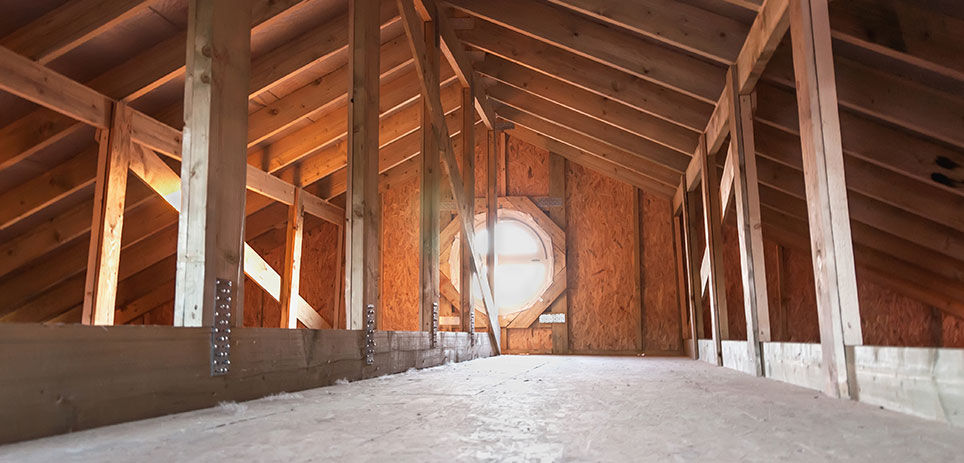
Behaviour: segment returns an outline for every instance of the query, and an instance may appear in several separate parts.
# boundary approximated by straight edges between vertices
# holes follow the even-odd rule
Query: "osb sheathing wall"
[[[636,193],[635,188],[569,162],[566,199],[568,221],[567,240],[569,273],[570,341],[572,349],[577,352],[602,351],[624,352],[642,350],[640,319],[641,312],[635,244]]]
[[[634,269],[635,258],[633,212],[636,189],[571,163],[566,173],[568,221],[567,246],[569,250],[569,299],[573,350],[581,352],[614,352],[637,351],[644,347],[640,323],[639,272]],[[417,330],[419,182],[414,178],[382,190],[382,231],[381,298],[382,322],[387,330]],[[643,286],[645,349],[657,351],[678,351],[681,345],[669,201],[642,194],[640,198],[643,253],[641,261]],[[543,196],[549,193],[549,152],[509,137],[506,147],[506,159],[500,159],[497,189],[511,195]],[[551,352],[551,328],[536,324],[532,329],[509,329],[505,339],[511,352]],[[483,199],[485,192],[485,139],[476,139],[476,196]]]
[[[858,296],[864,345],[929,347],[962,347],[964,339],[964,320],[944,313],[910,297],[905,296],[874,282],[864,269],[857,267]],[[768,276],[767,280],[773,341],[804,342],[819,342],[819,331],[811,260],[808,252],[780,246],[765,239],[765,253]],[[738,234],[733,221],[728,220],[722,229],[728,315],[729,339],[746,340],[746,328],[739,254]]]
[[[419,330],[419,291],[420,181],[418,175],[410,179],[391,186],[382,190],[381,201],[381,211],[382,224],[380,294],[381,330],[415,331]]]
[[[669,200],[639,191],[640,202],[641,272],[643,315],[643,350],[653,352],[677,352],[681,350],[681,321],[679,309],[675,251],[673,245],[672,205]]]

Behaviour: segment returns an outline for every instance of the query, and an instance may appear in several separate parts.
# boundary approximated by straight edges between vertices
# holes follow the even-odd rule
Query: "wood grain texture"
[[[670,201],[641,192],[642,254],[641,264],[643,275],[643,283],[642,294],[644,311],[643,330],[643,346],[646,351],[678,351],[682,350],[681,337],[681,322],[677,296],[678,291],[675,268],[671,264],[675,259],[673,243],[673,229],[670,210]]]
[[[633,265],[634,259],[632,214],[627,213],[635,203],[635,191],[631,186],[615,181],[570,162],[567,174],[568,187],[566,197],[568,212],[567,248],[569,252],[568,273],[568,285],[571,321],[571,344],[574,351],[637,351],[641,348],[639,298]]]
[[[290,392],[332,384],[339,379],[356,380],[488,356],[493,352],[486,337],[478,337],[472,346],[466,333],[440,333],[440,348],[431,350],[427,333],[409,332],[377,332],[375,364],[366,367],[361,351],[363,332],[340,330],[294,330],[238,328],[232,331],[232,373],[218,377],[208,376],[210,330],[199,328],[142,327],[122,326],[114,327],[0,325],[0,370],[6,372],[0,384],[5,393],[0,401],[0,442],[11,442],[213,406],[220,402],[249,400],[280,392]]]
[[[418,177],[413,178],[385,189],[381,197],[382,242],[381,279],[380,283],[382,319],[382,327],[389,330],[405,330],[416,331],[422,329],[419,319],[419,270],[420,254],[419,225],[420,215],[419,204],[420,190]],[[438,263],[436,258],[436,271]]]

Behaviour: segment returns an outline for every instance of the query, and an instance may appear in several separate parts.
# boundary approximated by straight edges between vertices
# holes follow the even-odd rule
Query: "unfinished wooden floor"
[[[320,461],[464,461],[468,460],[687,461],[954,461],[964,454],[964,429],[886,411],[858,402],[832,399],[817,392],[684,359],[623,357],[502,356],[267,398],[59,436],[0,447],[0,461]]]

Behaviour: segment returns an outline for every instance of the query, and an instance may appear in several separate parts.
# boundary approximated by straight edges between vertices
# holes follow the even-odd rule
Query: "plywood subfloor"
[[[0,461],[324,461],[523,461],[817,461],[954,461],[964,454],[964,430],[851,402],[826,398],[816,392],[688,360],[629,357],[587,357],[503,356],[263,399],[0,447]]]

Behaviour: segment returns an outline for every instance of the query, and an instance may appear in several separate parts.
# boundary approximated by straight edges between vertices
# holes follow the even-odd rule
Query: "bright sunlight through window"
[[[538,301],[539,297],[551,283],[551,244],[548,237],[528,215],[502,210],[496,226],[496,247],[495,298],[501,315],[510,314],[526,309]],[[456,236],[449,259],[454,285],[458,288],[460,265],[460,238]],[[483,221],[476,220],[476,238],[482,253],[481,262],[486,262],[484,257],[488,247],[488,237]],[[477,282],[473,278],[472,283],[473,305],[480,309],[484,306]]]

